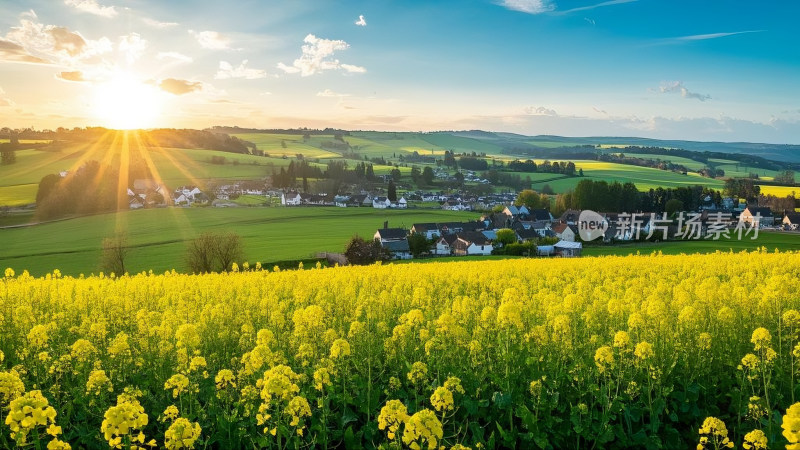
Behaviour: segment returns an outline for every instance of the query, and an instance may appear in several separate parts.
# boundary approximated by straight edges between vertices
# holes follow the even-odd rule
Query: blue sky
[[[190,127],[233,124],[245,127],[327,127],[411,131],[478,129],[532,134],[640,136],[675,139],[800,143],[800,33],[795,32],[800,2],[780,1],[764,5],[740,1],[691,1],[615,0],[602,2],[578,0],[342,1],[252,1],[232,3],[131,0],[10,0],[0,4],[0,126],[46,128],[96,125]]]

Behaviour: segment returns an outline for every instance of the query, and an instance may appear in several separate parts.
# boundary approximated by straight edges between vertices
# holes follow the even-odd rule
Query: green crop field
[[[603,180],[610,182],[617,181],[622,183],[633,182],[641,191],[659,187],[672,188],[684,186],[701,185],[717,189],[722,189],[724,182],[720,180],[707,178],[691,173],[684,175],[669,171],[644,167],[606,162],[580,160],[574,161],[577,168],[584,170],[584,178],[576,177],[564,178],[546,183],[542,182],[533,183],[533,188],[539,190],[546,184],[550,185],[557,194],[572,189],[583,178],[592,179],[596,181]]]
[[[652,160],[658,160],[675,164],[683,165],[684,166],[691,171],[697,171],[707,166],[707,164],[687,158],[668,155],[638,154],[636,153],[624,153],[625,156]]]
[[[723,237],[716,241],[712,240],[699,240],[671,241],[655,243],[649,242],[613,245],[595,246],[588,246],[583,249],[583,255],[588,256],[615,255],[621,256],[638,253],[647,254],[654,252],[661,252],[665,254],[673,254],[712,253],[718,251],[751,251],[764,247],[771,252],[777,249],[784,251],[800,250],[800,234],[791,232],[761,231],[756,239],[752,239],[753,233],[739,241],[735,235],[731,233],[731,240]]]
[[[378,210],[370,208],[300,207],[274,207],[270,208],[170,208],[130,211],[79,218],[20,228],[0,229],[0,267],[11,267],[20,272],[25,268],[35,275],[40,275],[59,267],[65,274],[73,274],[97,272],[102,239],[112,235],[116,229],[127,230],[129,244],[132,248],[127,265],[132,273],[152,269],[158,273],[170,269],[185,270],[183,258],[187,241],[206,231],[224,232],[231,231],[238,233],[244,242],[245,256],[252,262],[261,261],[265,262],[305,258],[317,251],[342,252],[347,241],[355,234],[370,238],[387,219],[390,226],[410,228],[413,223],[470,220],[478,218],[475,213],[434,210]]]

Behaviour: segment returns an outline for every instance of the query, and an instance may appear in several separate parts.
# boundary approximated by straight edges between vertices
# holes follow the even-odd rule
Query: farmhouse
[[[394,259],[406,260],[412,258],[412,256],[408,242],[406,238],[401,239],[403,240],[395,240],[391,241],[381,242],[381,246],[386,249],[387,249]]]
[[[578,225],[578,223],[581,211],[572,209],[568,209],[560,216],[560,221],[569,225]]]
[[[785,215],[782,221],[784,227],[792,230],[796,230],[800,229],[800,213],[794,212],[789,212],[785,214]]]
[[[453,246],[457,238],[456,234],[449,234],[441,237],[436,241],[435,245],[434,254],[436,255],[445,256],[453,254]]]
[[[535,240],[542,236],[533,228],[528,229],[524,229],[517,230],[516,233],[518,241],[523,242]]]
[[[553,226],[552,231],[556,234],[554,235],[563,241],[575,242],[578,231],[576,225],[569,225],[565,223],[560,223]]]
[[[377,197],[373,198],[372,203],[373,208],[384,209],[385,209],[391,206],[391,201],[386,197]]]
[[[751,225],[756,223],[759,228],[774,226],[774,218],[771,210],[767,207],[763,207],[747,206],[740,216],[740,221]]]
[[[456,234],[456,239],[454,243],[451,247],[454,255],[464,256],[467,255],[490,255],[493,249],[493,245],[482,233],[476,232],[464,232]]]
[[[438,227],[436,223],[417,223],[412,225],[411,230],[411,234],[420,234],[424,235],[428,239],[432,239],[436,236],[438,236],[441,234]]]
[[[281,195],[281,204],[285,206],[299,206],[302,202],[302,197],[298,192],[290,191],[291,192],[286,192]]]
[[[374,235],[374,239],[378,240],[382,243],[394,241],[406,240],[407,235],[407,231],[402,228],[388,228],[386,225],[384,228],[378,229]]]

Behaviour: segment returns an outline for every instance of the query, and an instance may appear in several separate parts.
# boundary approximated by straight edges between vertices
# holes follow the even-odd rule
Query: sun
[[[93,109],[96,117],[107,128],[124,130],[150,128],[157,126],[157,122],[160,117],[161,109],[161,96],[156,87],[141,81],[128,74],[117,74],[111,79],[96,86]]]

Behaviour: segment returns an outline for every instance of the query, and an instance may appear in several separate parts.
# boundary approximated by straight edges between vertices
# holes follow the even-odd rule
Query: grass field
[[[688,158],[666,155],[661,155],[629,153],[624,153],[625,156],[652,160],[658,160],[682,165],[691,171],[697,171],[707,166],[706,164]]]
[[[591,246],[583,248],[583,255],[588,256],[615,255],[624,255],[640,253],[647,254],[660,251],[664,254],[673,254],[712,253],[718,251],[732,251],[736,252],[744,250],[750,251],[765,247],[771,252],[777,248],[783,251],[800,250],[800,234],[796,233],[768,231],[759,233],[757,239],[751,239],[752,234],[739,240],[732,234],[730,240],[722,237],[717,241],[703,240],[674,241],[655,243],[643,243],[625,244],[610,246]]]
[[[17,163],[7,166],[0,166],[0,205],[15,205],[31,203],[35,200],[36,191],[39,182],[45,175],[74,170],[89,160],[96,160],[118,168],[126,158],[132,160],[141,159],[154,168],[159,178],[171,188],[186,184],[203,184],[210,179],[262,179],[272,174],[273,169],[288,165],[290,160],[199,149],[186,149],[150,147],[133,140],[127,141],[109,136],[95,144],[71,143],[58,150],[40,150],[30,149],[17,151]],[[213,156],[224,157],[225,164],[210,164]]]
[[[173,268],[185,270],[183,258],[186,243],[204,231],[226,232],[231,231],[238,233],[244,241],[245,255],[251,262],[259,261],[268,262],[281,260],[305,258],[317,251],[342,252],[347,241],[355,234],[370,238],[386,219],[392,227],[409,227],[417,222],[458,221],[478,218],[475,213],[434,210],[377,210],[370,208],[294,208],[277,207],[273,208],[173,208],[131,211],[79,218],[22,228],[0,229],[0,267],[12,267],[20,273],[25,268],[35,275],[41,275],[59,267],[65,274],[78,275],[97,271],[102,239],[112,235],[115,229],[127,230],[131,249],[128,266],[131,273],[152,269],[159,273]]]
[[[596,181],[603,180],[610,182],[617,181],[622,183],[633,182],[641,191],[659,187],[672,188],[684,186],[701,185],[717,189],[722,189],[724,182],[720,180],[712,179],[693,174],[682,175],[674,172],[644,167],[606,162],[579,160],[574,162],[577,168],[583,169],[584,177],[565,178],[546,183],[542,182],[533,183],[533,188],[539,190],[546,184],[550,185],[557,194],[573,188],[584,178],[591,179]]]

